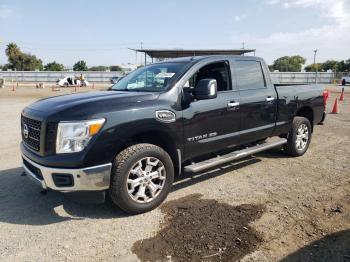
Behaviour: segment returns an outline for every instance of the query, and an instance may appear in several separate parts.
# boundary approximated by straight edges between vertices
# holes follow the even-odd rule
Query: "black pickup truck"
[[[308,148],[314,126],[325,119],[325,105],[322,94],[322,88],[316,85],[278,86],[272,83],[268,68],[263,60],[257,57],[239,56],[208,56],[203,57],[181,58],[148,65],[137,70],[122,79],[107,91],[81,93],[54,97],[41,100],[25,108],[21,117],[22,138],[21,149],[25,172],[43,188],[65,192],[88,191],[108,192],[114,203],[127,212],[132,213],[146,212],[158,206],[166,197],[172,187],[174,176],[186,172],[198,172],[275,147],[280,147],[291,156],[302,156]]]

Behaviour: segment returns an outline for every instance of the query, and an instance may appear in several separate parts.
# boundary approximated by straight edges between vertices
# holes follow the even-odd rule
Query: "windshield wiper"
[[[128,89],[112,89],[112,88],[109,90],[114,91],[131,91]]]
[[[153,90],[137,89],[110,89],[113,91],[121,91],[136,92],[161,92],[158,90]]]

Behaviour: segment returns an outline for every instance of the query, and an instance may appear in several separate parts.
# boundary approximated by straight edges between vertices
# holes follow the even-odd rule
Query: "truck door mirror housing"
[[[217,81],[214,79],[201,79],[197,84],[194,91],[195,91],[195,97],[197,100],[201,100],[212,99],[217,97]]]

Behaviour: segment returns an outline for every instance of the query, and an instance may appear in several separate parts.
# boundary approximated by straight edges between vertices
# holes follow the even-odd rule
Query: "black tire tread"
[[[161,154],[165,155],[171,160],[170,156],[161,148],[155,145],[151,144],[143,143],[139,143],[141,144],[136,144],[129,147],[120,152],[116,157],[114,161],[112,169],[111,184],[109,192],[111,198],[113,202],[126,212],[134,214],[141,213],[149,210],[141,211],[137,210],[133,208],[126,204],[126,201],[123,201],[123,195],[121,192],[121,188],[123,185],[122,181],[123,179],[123,175],[122,171],[127,163],[128,159],[132,156],[135,155],[141,151],[152,150],[157,151]]]
[[[298,151],[296,148],[294,139],[295,137],[295,133],[301,123],[306,122],[306,123],[309,127],[311,127],[310,121],[306,118],[297,116],[298,117],[294,117],[291,130],[288,136],[287,140],[288,140],[286,145],[285,145],[284,149],[287,154],[291,156],[296,157],[303,155],[307,150],[311,140],[311,134],[312,136],[311,128],[310,128],[309,133],[309,139],[307,147],[306,145],[306,150],[303,152]]]

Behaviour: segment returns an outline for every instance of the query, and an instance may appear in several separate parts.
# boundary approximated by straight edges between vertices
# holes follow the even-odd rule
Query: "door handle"
[[[227,107],[231,108],[234,107],[238,107],[240,103],[238,102],[229,102],[227,105]]]
[[[275,98],[270,96],[266,98],[266,101],[269,102],[273,101]]]

